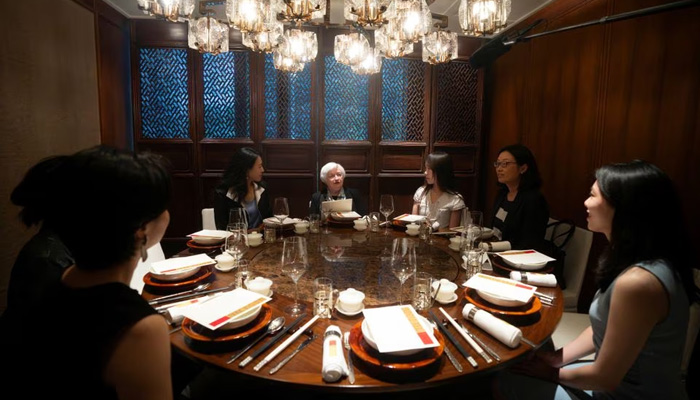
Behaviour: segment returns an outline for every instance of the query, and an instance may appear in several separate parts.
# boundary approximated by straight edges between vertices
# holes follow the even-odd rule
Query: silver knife
[[[318,335],[314,335],[309,337],[304,341],[300,344],[298,346],[292,353],[281,361],[274,367],[269,371],[269,374],[274,374],[285,365],[298,353],[302,350],[315,339]]]
[[[449,348],[446,346],[444,346],[444,352],[454,367],[458,372],[463,372],[463,369],[461,365]]]

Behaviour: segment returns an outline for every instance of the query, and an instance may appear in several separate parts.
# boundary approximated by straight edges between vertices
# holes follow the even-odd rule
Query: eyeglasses
[[[495,161],[492,165],[496,168],[502,167],[505,168],[509,166],[507,165],[513,164],[517,164],[517,162],[515,161]]]

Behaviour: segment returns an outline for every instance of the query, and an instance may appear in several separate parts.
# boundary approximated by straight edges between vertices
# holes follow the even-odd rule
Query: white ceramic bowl
[[[523,264],[515,263],[510,261],[505,258],[502,258],[507,264],[514,267],[522,270],[531,271],[538,270],[544,268],[547,263],[547,262],[536,263],[528,264]]]
[[[219,329],[225,329],[225,330],[238,328],[247,324],[254,320],[260,312],[262,306],[257,306],[235,317],[230,321],[220,327]]]
[[[149,271],[152,277],[158,280],[165,281],[176,281],[185,279],[192,276],[198,272],[201,267],[197,266],[190,269],[185,270],[181,270],[173,273],[165,273],[159,274],[152,270]]]
[[[377,349],[377,346],[367,325],[366,318],[361,325],[361,330],[365,340],[369,345],[375,349]],[[412,349],[400,351],[383,353],[398,356],[405,356],[415,354],[419,352],[424,349]],[[432,330],[433,328],[431,324],[423,317],[419,315],[419,319],[426,330]]]
[[[206,237],[198,236],[193,236],[192,239],[195,243],[203,245],[211,245],[223,242],[225,238]]]
[[[418,229],[412,230],[407,229],[405,233],[411,236],[417,236],[419,234],[419,230]]]
[[[503,297],[493,293],[477,290],[476,290],[479,296],[489,302],[500,306],[509,307],[516,307],[524,305],[530,301],[525,302],[505,297]]]

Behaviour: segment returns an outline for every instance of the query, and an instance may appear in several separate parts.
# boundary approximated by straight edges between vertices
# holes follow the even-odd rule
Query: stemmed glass
[[[403,285],[406,280],[415,273],[417,268],[416,251],[416,242],[408,238],[395,238],[392,243],[391,264],[392,273],[400,280],[399,304],[402,304]]]
[[[278,197],[274,199],[273,211],[273,215],[279,220],[280,228],[280,240],[282,240],[282,230],[283,224],[285,220],[289,215],[289,207],[287,198],[283,197]]]
[[[324,224],[324,229],[323,233],[325,234],[329,234],[330,232],[329,227],[329,223],[328,219],[330,215],[331,212],[330,207],[324,207],[322,203],[321,207],[321,211],[323,219],[322,223]]]
[[[295,285],[295,295],[293,304],[285,308],[285,312],[293,316],[299,315],[305,310],[306,306],[298,302],[298,281],[308,268],[308,262],[307,243],[305,238],[300,236],[293,236],[283,239],[283,246],[281,264],[281,269],[282,273],[290,277],[293,281]]]
[[[228,230],[231,234],[226,238],[225,247],[225,251],[233,257],[237,266],[245,253],[249,248],[247,237],[247,225],[244,223],[234,223],[227,226]]]
[[[379,210],[385,217],[385,234],[389,235],[389,229],[388,216],[394,212],[394,203],[393,196],[385,194],[380,196],[380,206]]]
[[[229,225],[234,224],[240,223],[245,224],[245,229],[247,230],[249,225],[248,223],[246,210],[242,207],[234,207],[229,210],[229,222],[228,220]]]

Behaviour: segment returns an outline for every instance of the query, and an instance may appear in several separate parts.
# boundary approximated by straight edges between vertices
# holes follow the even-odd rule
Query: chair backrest
[[[145,284],[143,278],[150,269],[151,265],[153,262],[165,260],[165,256],[161,245],[158,242],[157,244],[148,249],[147,252],[148,256],[146,261],[139,260],[136,268],[132,276],[130,287],[141,293]]]
[[[202,209],[202,229],[215,230],[216,230],[216,226],[214,212],[214,208],[206,208]]]
[[[577,312],[578,300],[584,278],[593,237],[593,232],[587,230],[579,227],[576,227],[573,235],[569,241],[564,244],[564,248],[566,255],[563,273],[567,288],[563,290],[564,302],[564,311]],[[553,233],[550,228],[546,234],[546,238],[551,238]],[[557,222],[557,220],[550,218],[549,223]]]

